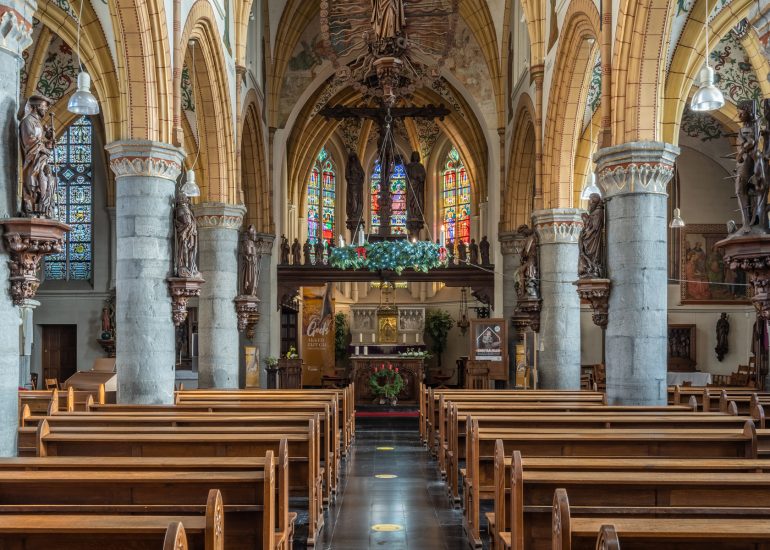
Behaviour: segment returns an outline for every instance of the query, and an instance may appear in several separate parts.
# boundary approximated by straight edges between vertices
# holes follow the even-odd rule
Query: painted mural
[[[713,49],[710,56],[710,60],[718,76],[717,85],[727,98],[736,104],[741,101],[760,98],[761,93],[757,77],[753,69],[748,55],[742,45],[736,31],[732,30],[723,38],[719,42]]]
[[[293,108],[302,94],[315,78],[318,70],[323,63],[322,48],[322,42],[320,36],[320,21],[314,20],[306,27],[288,62],[288,67],[284,79],[279,101],[279,119],[281,125],[285,124]]]
[[[703,142],[715,140],[724,137],[726,133],[720,123],[713,117],[707,113],[698,113],[694,112],[687,106],[684,111],[681,123],[680,130],[690,137],[699,139]]]
[[[39,93],[48,97],[55,102],[65,96],[76,84],[78,69],[73,49],[59,37],[55,35],[49,45],[38,83],[36,88]]]
[[[446,61],[446,65],[477,101],[488,121],[496,121],[496,108],[493,90],[487,67],[484,61],[484,56],[472,32],[462,18],[457,25],[455,43]]]

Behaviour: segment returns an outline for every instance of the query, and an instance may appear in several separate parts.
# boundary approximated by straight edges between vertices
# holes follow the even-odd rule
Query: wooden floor
[[[439,477],[436,465],[420,442],[416,418],[405,421],[386,419],[359,419],[357,423],[357,433],[347,475],[341,484],[341,495],[336,504],[327,511],[326,523],[318,548],[336,550],[386,549],[391,550],[466,550],[468,544],[463,532],[461,511],[450,509],[446,485]],[[398,531],[376,531],[373,527],[379,524],[397,525]],[[382,474],[396,478],[376,478]]]

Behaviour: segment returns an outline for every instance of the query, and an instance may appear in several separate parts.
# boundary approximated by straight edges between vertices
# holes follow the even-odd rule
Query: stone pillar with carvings
[[[239,340],[236,313],[233,302],[238,293],[238,249],[239,231],[246,210],[244,206],[219,203],[204,203],[193,206],[198,226],[199,244],[199,270],[206,283],[202,288],[198,303],[199,388],[239,388]]]
[[[606,199],[607,277],[613,282],[609,302],[609,322],[606,332],[606,370],[607,396],[609,404],[646,405],[665,405],[667,397],[667,186],[673,174],[673,166],[680,149],[672,145],[659,142],[632,142],[599,150],[595,155],[599,184]]]
[[[18,178],[18,160],[17,156],[18,126],[20,71],[23,62],[22,53],[32,42],[32,17],[37,7],[36,0],[0,0],[0,130],[0,141],[7,146],[0,147],[0,218],[11,218],[17,214],[16,193]],[[3,247],[0,251],[0,420],[0,457],[15,456],[18,412],[19,352],[19,313],[8,292],[10,275],[7,250]]]
[[[173,404],[175,373],[175,331],[172,319],[172,306],[166,280],[173,272],[173,233],[172,214],[177,178],[180,174],[184,154],[180,149],[165,143],[141,140],[114,142],[106,146],[110,159],[110,165],[116,177],[116,231],[117,249],[116,272],[116,361],[118,384],[117,398],[119,403],[150,404]]]
[[[259,320],[254,330],[254,336],[250,343],[258,348],[260,364],[260,383],[262,387],[266,387],[267,374],[265,370],[264,359],[270,356],[278,356],[280,351],[278,341],[273,345],[271,341],[271,331],[272,323],[278,314],[274,306],[271,306],[271,288],[274,284],[275,270],[272,265],[272,249],[275,236],[270,234],[262,233],[257,233],[258,238],[263,240],[258,253],[260,257],[260,277],[258,283],[258,296],[260,300],[259,313]]]
[[[520,335],[516,333],[516,329],[511,324],[511,319],[515,311],[517,300],[514,275],[518,270],[521,264],[521,248],[523,244],[523,237],[516,231],[500,232],[498,237],[501,245],[503,272],[502,284],[503,316],[508,326],[508,359],[515,368],[515,347]],[[511,383],[511,388],[515,382],[515,376]]]
[[[540,290],[542,298],[542,307],[540,315],[540,352],[538,358],[538,387],[546,389],[566,389],[575,390],[580,388],[580,301],[573,284],[577,277],[578,251],[578,239],[583,225],[580,209],[565,208],[535,211],[532,215],[533,223],[539,239]]]

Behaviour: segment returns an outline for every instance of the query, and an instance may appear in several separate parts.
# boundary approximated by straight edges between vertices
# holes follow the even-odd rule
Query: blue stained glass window
[[[308,238],[311,244],[315,244],[319,238],[330,243],[334,237],[336,197],[336,172],[334,163],[324,146],[318,155],[311,171],[307,193],[307,210]],[[314,251],[310,254],[314,261],[315,256]]]
[[[58,219],[71,226],[71,231],[66,235],[64,248],[61,253],[47,257],[45,261],[45,278],[51,280],[90,280],[92,276],[92,225],[93,221],[92,184],[93,127],[91,122],[85,115],[72,123],[59,139],[55,148],[58,182],[57,193]]]
[[[390,176],[391,206],[391,234],[407,235],[406,222],[406,173],[404,164],[396,163]],[[371,231],[377,233],[380,223],[379,206],[378,197],[380,189],[381,167],[378,159],[374,165],[370,181],[370,211]]]
[[[447,232],[447,241],[453,241],[456,245],[461,239],[466,245],[470,241],[471,195],[470,182],[465,168],[463,164],[458,151],[453,147],[448,154],[443,175],[443,188],[442,192],[443,206],[443,222]]]

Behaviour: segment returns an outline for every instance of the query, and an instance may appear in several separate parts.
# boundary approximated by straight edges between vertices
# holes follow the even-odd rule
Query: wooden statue
[[[604,202],[598,193],[592,193],[589,198],[588,212],[582,214],[584,225],[579,237],[578,277],[582,279],[590,279],[603,278],[605,271],[603,250],[604,232]]]
[[[451,266],[455,264],[455,244],[453,240],[449,240],[446,247],[447,249],[447,257],[448,265]]]
[[[346,211],[347,217],[347,226],[351,232],[355,232],[363,219],[364,199],[363,189],[365,177],[365,172],[356,153],[351,151],[348,156],[348,160],[345,174],[347,185]]]
[[[312,245],[307,238],[302,248],[303,252],[303,265],[312,265],[311,258]]]
[[[301,245],[296,237],[293,242],[291,247],[292,261],[292,265],[298,266],[301,265]]]
[[[316,266],[320,266],[324,264],[324,240],[321,238],[317,238],[314,244],[315,264]]]
[[[467,263],[467,246],[461,238],[457,245],[457,251],[458,261],[461,265]]]
[[[719,362],[721,362],[729,351],[728,336],[730,327],[727,313],[722,312],[720,318],[717,322],[716,327],[716,337],[717,343],[715,350]]]
[[[198,240],[197,223],[190,206],[190,198],[181,192],[177,198],[174,214],[175,236],[175,258],[176,276],[182,278],[200,278],[196,262],[198,249]]]
[[[281,265],[288,265],[289,263],[290,246],[289,245],[288,240],[285,235],[281,235],[280,254],[280,261]]]
[[[755,112],[754,101],[740,103],[738,110],[738,116],[742,126],[739,131],[737,141],[737,147],[735,179],[735,190],[739,205],[742,221],[741,233],[749,233],[755,219],[749,195],[751,190],[752,177],[755,171],[755,161],[758,144],[757,126]]]
[[[258,239],[254,225],[249,225],[247,229],[241,235],[240,243],[241,269],[241,290],[240,294],[246,296],[256,296],[258,287],[259,277],[259,260]]]
[[[479,247],[481,259],[481,264],[485,266],[491,265],[490,258],[490,243],[486,236],[483,236],[479,244]]]
[[[478,245],[472,237],[469,247],[470,263],[474,265],[478,265],[479,261],[479,249]]]
[[[19,126],[19,131],[22,160],[22,190],[21,215],[25,217],[54,218],[54,213],[57,181],[50,164],[52,160],[55,143],[54,131],[51,125],[45,123],[45,118],[51,106],[51,100],[41,95],[33,95],[27,101],[24,111],[24,115]]]
[[[376,38],[380,41],[398,37],[406,25],[404,10],[403,0],[371,0],[372,4],[372,13],[370,21]]]
[[[411,161],[406,167],[406,172],[408,177],[407,196],[407,220],[415,222],[422,222],[424,218],[425,190],[425,182],[427,175],[425,168],[420,161],[420,153],[414,150],[411,155]]]
[[[538,249],[537,237],[534,229],[522,224],[517,231],[524,239],[524,244],[521,251],[521,262],[516,274],[515,286],[518,299],[540,299],[539,276]]]

